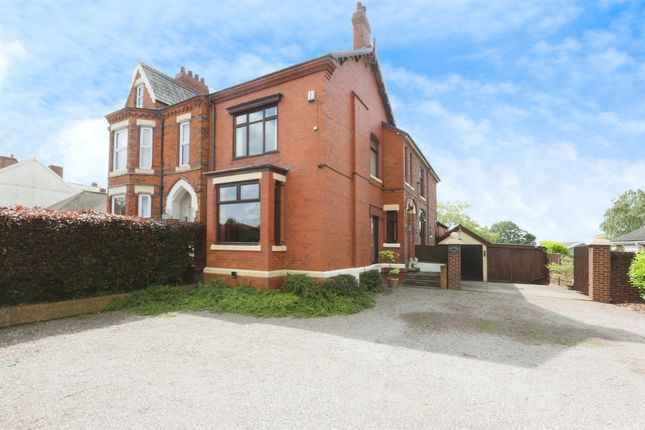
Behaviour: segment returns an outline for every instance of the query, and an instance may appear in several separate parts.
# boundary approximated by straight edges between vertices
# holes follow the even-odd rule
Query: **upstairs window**
[[[136,88],[136,107],[138,108],[142,108],[144,103],[144,87],[145,86],[141,85]]]
[[[179,165],[182,166],[189,165],[190,141],[190,126],[189,122],[183,122],[179,124],[180,128],[180,137],[179,160]]]
[[[422,197],[425,197],[425,173],[423,169],[420,170],[419,183],[419,192]]]
[[[113,170],[118,171],[125,170],[127,165],[127,135],[128,129],[124,129],[118,131],[114,133],[113,142]]]
[[[218,242],[223,243],[242,243],[257,244],[260,240],[260,186],[258,181],[221,185],[218,190]]]
[[[370,175],[376,178],[379,178],[379,147],[378,142],[372,139],[370,150]]]
[[[404,171],[405,176],[405,180],[409,185],[411,181],[410,178],[410,152],[409,150],[406,146],[404,151],[405,163],[405,173]]]
[[[152,165],[152,140],[153,132],[152,128],[146,127],[142,127],[140,131],[140,156],[139,167],[143,169],[151,169]]]
[[[262,109],[238,115],[234,117],[235,125],[235,135],[234,154],[235,158],[258,155],[277,150],[277,128],[278,124],[277,113],[277,106],[270,106]]]

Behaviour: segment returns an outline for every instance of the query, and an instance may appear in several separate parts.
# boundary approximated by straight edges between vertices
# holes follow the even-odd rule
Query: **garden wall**
[[[0,306],[55,301],[122,293],[144,288],[153,284],[173,284],[192,281],[184,277],[190,273],[202,273],[204,249],[204,229],[200,224],[156,221],[145,219],[87,212],[61,212],[35,208],[10,207],[0,209]]]

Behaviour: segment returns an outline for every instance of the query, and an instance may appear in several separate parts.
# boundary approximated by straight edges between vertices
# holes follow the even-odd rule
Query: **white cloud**
[[[20,59],[25,57],[27,53],[21,41],[17,40],[4,41],[0,38],[0,91],[1,91],[7,75],[12,64]]]
[[[95,182],[105,186],[107,182],[108,162],[108,138],[107,123],[104,118],[81,120],[70,124],[59,132],[48,145],[44,146],[39,153],[39,158],[48,163],[60,165],[65,169],[64,176],[66,181],[87,184]]]

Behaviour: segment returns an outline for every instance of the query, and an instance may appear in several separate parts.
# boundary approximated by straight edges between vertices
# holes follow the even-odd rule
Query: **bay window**
[[[257,244],[260,240],[260,186],[258,181],[246,182],[220,185],[218,189],[218,243],[242,243]]]
[[[122,130],[116,131],[113,138],[113,170],[116,171],[125,170],[127,165],[127,138],[128,128]]]
[[[152,166],[152,140],[153,132],[152,128],[146,127],[142,127],[140,131],[140,154],[139,167],[143,169],[150,169]]]
[[[138,197],[138,217],[149,218],[151,217],[151,196],[148,194],[140,194]]]
[[[115,195],[117,196],[112,196],[111,201],[112,214],[121,215],[125,215],[125,196],[123,195]]]

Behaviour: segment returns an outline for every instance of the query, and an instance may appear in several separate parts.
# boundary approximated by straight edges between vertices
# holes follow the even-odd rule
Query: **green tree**
[[[522,229],[516,223],[506,220],[508,221],[501,221],[494,224],[490,227],[490,231],[499,235],[499,243],[512,244],[535,245],[536,236]]]
[[[556,253],[566,255],[570,254],[569,253],[568,249],[563,243],[545,240],[540,242],[539,241],[539,245],[547,249],[544,250],[548,253]]]
[[[498,242],[499,236],[497,233],[493,232],[486,226],[482,226],[470,216],[469,212],[470,204],[467,202],[460,202],[439,203],[437,206],[437,215],[438,221],[451,228],[457,225],[462,225],[487,240],[494,243]]]
[[[613,205],[604,213],[604,220],[600,227],[607,235],[611,239],[621,236],[637,229],[645,225],[645,192],[640,188],[635,190],[629,190],[620,195],[613,203]]]

